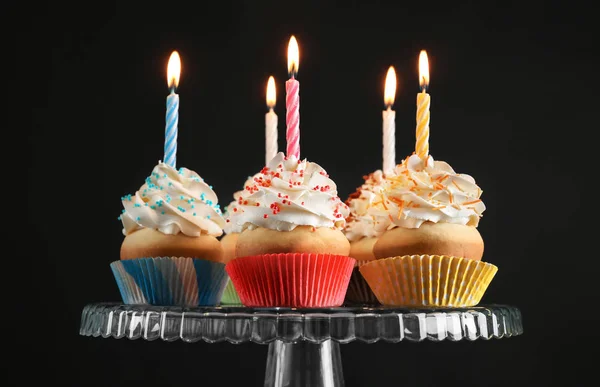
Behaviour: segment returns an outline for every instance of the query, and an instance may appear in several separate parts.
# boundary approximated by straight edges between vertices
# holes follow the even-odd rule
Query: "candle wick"
[[[175,94],[175,89],[176,89],[174,85],[171,85],[170,88],[170,92],[171,94]]]

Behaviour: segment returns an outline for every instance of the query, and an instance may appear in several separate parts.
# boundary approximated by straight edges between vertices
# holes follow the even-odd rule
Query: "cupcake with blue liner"
[[[176,305],[189,306],[218,304],[228,280],[223,259],[223,248],[217,238],[222,235],[225,224],[215,191],[197,173],[186,168],[176,169],[160,161],[140,189],[133,195],[126,195],[121,199],[124,209],[120,217],[125,238],[121,246],[120,260],[110,264],[125,303],[144,303],[156,305]]]

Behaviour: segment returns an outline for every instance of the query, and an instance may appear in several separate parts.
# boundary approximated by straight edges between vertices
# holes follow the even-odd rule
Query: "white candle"
[[[278,122],[278,118],[273,109],[276,102],[276,93],[274,77],[270,76],[268,80],[266,98],[266,102],[269,109],[265,117],[265,165],[267,165],[272,158],[274,158],[278,151],[278,131],[277,126]]]
[[[391,109],[394,102],[396,90],[396,75],[393,66],[390,66],[386,76],[384,96],[384,102],[387,107],[387,109],[383,111],[383,170],[384,174],[389,174],[393,172],[396,164],[395,157],[395,111]]]

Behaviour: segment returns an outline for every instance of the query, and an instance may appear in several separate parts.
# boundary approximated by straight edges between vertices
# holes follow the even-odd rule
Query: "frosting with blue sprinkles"
[[[216,194],[208,184],[195,172],[183,167],[178,170],[160,161],[136,193],[123,196],[121,200],[124,209],[118,219],[123,223],[123,234],[127,235],[139,229],[146,228],[152,228],[167,234],[175,234],[182,233],[189,236],[198,236],[205,234],[217,237],[222,235],[225,224]]]

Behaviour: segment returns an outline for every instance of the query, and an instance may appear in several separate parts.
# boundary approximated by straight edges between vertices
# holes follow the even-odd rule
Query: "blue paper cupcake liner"
[[[229,278],[225,270],[225,264],[196,258],[172,257],[156,257],[114,261],[110,265],[121,294],[122,299],[125,304],[175,305],[182,306],[215,306],[221,299]]]
[[[235,306],[242,306],[242,303],[236,290],[231,280],[229,280],[226,286],[222,296],[220,304],[222,305]]]

